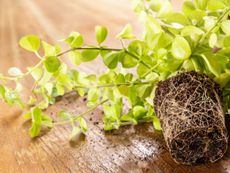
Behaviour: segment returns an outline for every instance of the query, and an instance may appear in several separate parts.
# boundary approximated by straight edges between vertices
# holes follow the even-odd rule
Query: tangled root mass
[[[227,144],[228,140],[227,131],[225,125],[224,114],[222,109],[221,96],[221,92],[219,86],[206,75],[195,72],[184,72],[159,83],[155,95],[154,101],[155,111],[161,122],[164,137],[167,145],[172,157],[177,163],[188,164],[188,165],[193,164],[211,162],[215,162],[223,156],[227,149]]]

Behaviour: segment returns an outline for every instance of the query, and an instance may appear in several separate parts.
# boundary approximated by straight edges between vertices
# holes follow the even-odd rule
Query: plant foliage
[[[142,38],[137,39],[130,24],[127,24],[121,32],[117,34],[116,38],[127,42],[120,48],[110,48],[104,44],[108,34],[108,29],[103,26],[96,26],[95,31],[95,39],[98,44],[91,46],[85,45],[83,36],[77,32],[72,32],[67,38],[63,40],[71,49],[61,52],[61,45],[53,45],[41,40],[36,35],[29,35],[22,37],[19,43],[22,48],[33,53],[40,61],[32,67],[28,67],[26,72],[22,72],[19,68],[15,67],[10,68],[8,76],[0,74],[0,95],[1,99],[10,105],[17,104],[23,108],[27,102],[31,109],[25,114],[25,118],[30,119],[32,123],[29,132],[30,136],[34,137],[39,135],[42,126],[52,127],[56,125],[69,123],[73,127],[71,137],[75,136],[80,133],[86,133],[87,129],[87,124],[83,116],[101,105],[104,112],[103,122],[105,130],[117,129],[123,125],[133,125],[143,122],[152,122],[156,130],[161,130],[160,123],[154,112],[153,105],[154,93],[157,83],[181,72],[193,70],[204,73],[221,85],[224,99],[224,110],[226,111],[230,105],[230,22],[229,18],[230,10],[230,0],[203,0],[185,1],[180,12],[174,11],[171,3],[167,0],[133,0],[133,9],[139,16],[144,27]],[[55,121],[50,117],[44,114],[43,110],[47,108],[50,104],[54,104],[57,96],[62,96],[69,91],[75,91],[81,96],[87,95],[87,104],[89,110],[79,115],[73,115],[62,109],[58,115],[60,121]],[[70,61],[77,66],[85,62],[93,61],[97,58],[102,58],[104,65],[108,68],[101,74],[86,74],[74,68],[70,68],[62,59],[69,58]],[[22,80],[31,75],[34,81],[30,99],[25,101],[21,97],[21,93],[24,88],[21,83]],[[8,84],[11,81],[15,82],[15,87],[11,88]]]

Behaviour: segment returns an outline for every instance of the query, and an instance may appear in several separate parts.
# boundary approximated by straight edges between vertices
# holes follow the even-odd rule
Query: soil
[[[155,111],[160,120],[165,140],[172,157],[177,163],[185,164],[189,165],[210,162],[214,162],[221,158],[227,150],[228,140],[227,130],[226,130],[224,113],[222,107],[222,100],[221,91],[219,85],[205,75],[193,71],[181,73],[164,81],[159,82],[155,95],[154,101]]]

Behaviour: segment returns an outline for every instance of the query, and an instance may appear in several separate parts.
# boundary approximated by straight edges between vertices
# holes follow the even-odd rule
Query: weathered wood
[[[230,151],[217,163],[193,167],[178,165],[174,163],[166,149],[162,134],[154,131],[151,124],[143,124],[133,127],[124,127],[116,131],[105,133],[102,129],[101,117],[103,116],[101,110],[96,110],[86,116],[90,129],[85,139],[76,144],[72,144],[68,142],[68,136],[71,128],[67,126],[59,126],[46,133],[42,136],[33,140],[28,137],[28,125],[21,115],[23,113],[16,108],[10,108],[1,102],[0,109],[0,173],[6,173],[10,172],[15,173],[66,173],[70,172],[75,173],[89,173],[94,172],[101,173],[106,172],[124,173],[122,172],[137,173],[147,172],[160,173],[208,172],[211,173],[226,172],[230,171]],[[35,1],[29,0],[0,0],[0,66],[1,72],[6,72],[7,68],[11,66],[20,66],[23,70],[27,66],[35,63],[35,59],[32,54],[27,53],[18,47],[17,43],[20,37],[28,33],[37,34],[42,38],[46,40],[52,41],[63,38],[70,32],[75,30],[85,34],[87,43],[93,43],[93,39],[94,25],[100,24],[108,26],[110,31],[110,36],[107,43],[113,46],[120,46],[119,41],[113,39],[114,35],[128,22],[134,25],[138,34],[139,28],[136,22],[136,18],[130,7],[130,1],[126,0],[99,0],[95,1],[91,0],[70,0],[66,1],[60,0],[39,0]],[[71,94],[66,96],[56,104],[50,107],[47,111],[51,116],[55,116],[55,112],[63,108],[67,108],[76,113],[83,112],[86,108],[83,98],[79,98],[77,95]],[[83,70],[89,72],[99,72],[104,68],[99,60],[93,63],[88,63],[80,67]],[[29,89],[31,83],[27,80],[25,83]],[[182,2],[174,0],[174,2],[179,4]],[[95,69],[95,63],[97,63],[97,69]]]

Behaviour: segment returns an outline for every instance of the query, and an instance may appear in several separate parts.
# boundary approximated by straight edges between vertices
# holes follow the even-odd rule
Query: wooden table
[[[169,173],[210,172],[208,173],[230,172],[230,152],[228,151],[222,160],[216,163],[198,166],[184,166],[174,163],[166,149],[162,134],[154,131],[151,124],[144,124],[133,127],[124,127],[116,131],[105,133],[102,129],[101,119],[102,113],[99,109],[86,116],[89,124],[89,131],[85,139],[76,144],[72,144],[68,142],[68,136],[71,129],[67,126],[62,126],[56,127],[49,132],[38,138],[33,140],[28,137],[28,125],[21,116],[22,112],[16,107],[10,108],[1,102],[0,121],[0,173],[70,173],[92,173],[90,172],[105,173],[111,172],[120,173],[124,172],[135,173],[149,172],[158,173]],[[72,31],[78,31],[85,35],[85,39],[88,44],[95,43],[93,34],[94,30],[94,26],[98,24],[108,26],[110,34],[107,44],[114,46],[120,46],[119,42],[113,38],[122,28],[127,23],[134,25],[137,33],[141,30],[136,21],[135,15],[131,9],[129,0],[42,0],[0,0],[0,70],[5,73],[10,66],[20,66],[24,71],[26,67],[35,63],[36,59],[30,54],[19,48],[17,43],[20,37],[27,34],[37,34],[43,39],[52,42],[65,37]],[[54,114],[59,108],[67,108],[77,113],[83,112],[86,108],[84,100],[73,94],[64,96],[65,97],[47,110],[47,113]],[[100,66],[100,60],[93,63],[88,63],[80,67],[83,70],[89,72],[97,72]],[[180,0],[174,0],[175,8],[179,8]],[[30,87],[30,81],[25,85]],[[97,63],[97,69],[95,69],[95,63]]]

